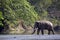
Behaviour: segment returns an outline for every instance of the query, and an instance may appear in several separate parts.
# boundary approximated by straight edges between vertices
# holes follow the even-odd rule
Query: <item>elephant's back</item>
[[[46,24],[52,26],[53,26],[52,22],[44,20],[40,21],[37,21],[37,23]]]

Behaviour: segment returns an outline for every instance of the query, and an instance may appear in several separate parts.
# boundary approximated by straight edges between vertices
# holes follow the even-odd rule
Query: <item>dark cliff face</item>
[[[57,0],[53,2],[47,9],[48,12],[50,17],[53,18],[58,19],[56,20],[60,20],[60,5],[59,7],[60,3],[60,0]]]
[[[48,11],[48,13],[54,16],[59,16],[60,11],[59,13],[60,10],[60,8],[59,4],[60,6],[60,1],[58,0],[52,0],[51,3],[51,4],[45,4],[44,0],[28,0],[28,3],[29,1],[31,5],[35,6],[34,10],[35,9],[38,13],[41,13],[41,11],[46,10]],[[45,5],[49,5],[51,6],[46,6],[45,8]],[[48,3],[48,1],[46,2]],[[41,2],[41,6],[40,4]],[[49,1],[50,1],[51,0],[49,0]]]
[[[50,16],[50,17],[54,17],[58,19],[60,19],[60,9],[57,9],[57,5],[55,4],[56,5],[51,5],[50,8],[49,6],[47,10]]]

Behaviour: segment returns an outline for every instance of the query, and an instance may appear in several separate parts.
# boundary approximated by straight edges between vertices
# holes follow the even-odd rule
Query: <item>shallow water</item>
[[[60,35],[0,35],[0,40],[60,40]]]

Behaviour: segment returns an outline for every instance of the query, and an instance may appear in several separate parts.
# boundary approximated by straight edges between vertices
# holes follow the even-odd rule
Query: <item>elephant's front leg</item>
[[[44,34],[44,30],[42,28],[41,32],[43,36]]]
[[[40,29],[37,29],[37,35],[39,35]]]
[[[34,34],[36,30],[37,29],[34,29],[32,34]]]

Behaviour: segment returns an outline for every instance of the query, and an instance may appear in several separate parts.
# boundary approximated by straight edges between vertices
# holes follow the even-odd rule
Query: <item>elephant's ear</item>
[[[37,22],[35,22],[34,27],[35,28],[37,28]]]

